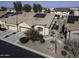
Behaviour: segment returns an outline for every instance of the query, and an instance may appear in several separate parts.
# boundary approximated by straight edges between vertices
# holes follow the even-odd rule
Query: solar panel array
[[[42,18],[45,18],[46,14],[38,14],[39,13],[35,14],[34,18],[35,17]]]
[[[68,16],[68,21],[66,22],[71,23],[75,23],[73,22],[78,21],[79,17],[79,16]]]

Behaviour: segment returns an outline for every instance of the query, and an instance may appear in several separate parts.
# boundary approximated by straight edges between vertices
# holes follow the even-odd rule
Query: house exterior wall
[[[79,16],[79,11],[74,11],[74,16]]]
[[[19,27],[19,31],[21,32],[25,32],[26,30],[26,33],[28,29],[29,31],[29,28],[25,27]]]
[[[29,25],[23,22],[24,23],[19,24],[18,28],[19,26],[19,31],[22,32],[26,31],[30,28],[31,28]]]
[[[1,27],[2,28],[7,28],[6,24],[5,23],[5,22],[0,21]]]
[[[40,27],[44,30],[41,31],[40,32],[39,30],[40,34],[45,35],[49,35],[49,29],[42,25],[37,25],[33,28],[36,30],[38,30],[38,27]]]
[[[42,29],[42,31],[40,31],[40,34],[45,35],[49,35],[49,29],[42,25],[37,25],[33,28],[36,30],[38,30],[38,27],[41,27]],[[4,28],[6,28],[13,31],[17,32],[17,26],[12,24],[8,24],[4,22],[0,21],[0,24],[4,24]],[[24,23],[23,23],[19,25],[18,26],[18,31],[23,32],[29,30],[29,28],[32,28],[30,26]]]
[[[56,13],[55,11],[55,14],[60,15],[66,16],[69,15],[69,12],[61,12],[57,11]]]
[[[9,28],[9,30],[13,30],[13,31],[17,32],[17,27],[15,26],[8,26]]]

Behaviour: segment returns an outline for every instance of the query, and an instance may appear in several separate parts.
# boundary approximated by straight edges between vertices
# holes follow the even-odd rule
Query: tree
[[[21,12],[22,10],[22,3],[19,1],[17,1],[13,3],[14,5],[14,9],[15,7],[16,12]]]
[[[61,54],[65,57],[67,54],[67,52],[63,50],[62,49]]]
[[[49,9],[46,11],[49,13],[52,11]]]
[[[38,8],[38,11],[41,12],[42,10],[42,6],[39,4],[37,4]]]
[[[38,9],[37,4],[33,4],[33,10],[34,12],[38,12]]]
[[[30,12],[31,10],[31,5],[27,4],[26,3],[23,7],[23,10],[26,12]]]
[[[47,8],[44,8],[44,13],[47,13]]]
[[[6,7],[2,6],[1,9],[2,11],[6,11],[8,9]]]
[[[32,42],[36,41],[40,41],[40,42],[44,40],[43,36],[36,30],[32,29],[30,29],[25,33],[28,39],[34,41]]]
[[[74,15],[74,11],[72,10],[70,10],[70,15]]]
[[[34,12],[41,12],[42,10],[42,6],[39,4],[33,4],[33,8]]]
[[[50,9],[46,8],[44,8],[45,12],[44,10],[45,13],[50,13],[52,11]]]

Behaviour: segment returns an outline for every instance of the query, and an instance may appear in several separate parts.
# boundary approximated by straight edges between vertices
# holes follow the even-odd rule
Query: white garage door
[[[29,29],[21,27],[21,32],[27,31]]]
[[[17,31],[17,27],[15,26],[9,26],[9,30]]]

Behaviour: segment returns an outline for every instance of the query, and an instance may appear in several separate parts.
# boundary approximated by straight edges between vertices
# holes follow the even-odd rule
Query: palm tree
[[[42,10],[42,6],[39,4],[37,4],[38,8],[38,11],[41,12]]]
[[[33,8],[34,12],[41,12],[43,7],[39,4],[33,4]]]
[[[22,10],[22,3],[19,1],[17,1],[12,4],[14,4],[14,8],[16,11],[17,12],[21,12]]]
[[[32,7],[30,6],[32,5],[26,4],[23,6],[23,10],[26,12],[30,12]]]
[[[19,1],[17,1],[12,4],[14,4],[14,8],[16,11],[18,13],[22,11],[22,3]],[[18,24],[19,26],[18,21],[18,15],[16,17],[16,21],[17,31],[18,33]]]
[[[38,12],[38,9],[37,4],[33,4],[33,10],[34,12]]]

